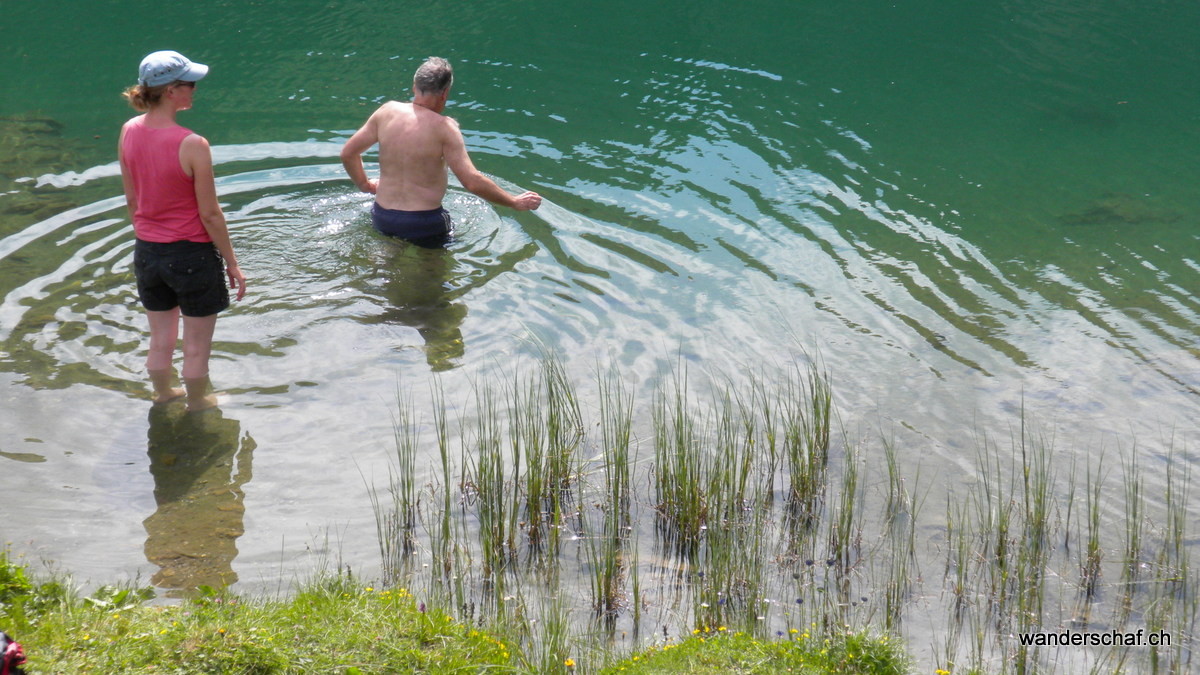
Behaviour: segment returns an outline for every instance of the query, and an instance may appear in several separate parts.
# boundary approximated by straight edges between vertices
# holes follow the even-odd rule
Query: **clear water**
[[[384,10],[359,2],[221,3],[3,3],[0,10],[0,505],[0,539],[89,580],[165,575],[157,537],[182,493],[211,524],[189,538],[217,542],[203,572],[253,587],[286,585],[302,561],[324,545],[357,569],[378,562],[366,485],[387,475],[397,388],[420,393],[440,386],[453,406],[468,399],[471,386],[548,347],[581,383],[597,368],[615,368],[648,399],[659,373],[681,367],[741,378],[818,353],[834,375],[838,407],[852,437],[894,432],[901,461],[930,481],[934,498],[972,482],[979,434],[1007,438],[1023,410],[1053,432],[1059,468],[1104,449],[1141,453],[1151,501],[1162,493],[1169,451],[1194,467],[1200,435],[1200,197],[1193,178],[1200,173],[1200,57],[1195,49],[1200,4],[1063,0],[990,3],[628,2],[605,3],[489,2]],[[131,113],[118,98],[145,52],[173,48],[213,67],[181,121],[213,143],[221,198],[250,284],[248,297],[219,321],[212,378],[229,395],[220,413],[203,422],[153,416],[144,379],[145,329],[129,271],[133,242],[114,159],[118,127]],[[547,200],[536,214],[500,211],[455,188],[448,199],[460,237],[447,252],[411,251],[372,233],[367,196],[355,193],[336,160],[340,145],[381,101],[406,97],[413,69],[429,53],[450,58],[458,75],[448,111],[460,121],[476,164],[511,189],[537,189]],[[193,485],[163,469],[159,438],[211,438]]]

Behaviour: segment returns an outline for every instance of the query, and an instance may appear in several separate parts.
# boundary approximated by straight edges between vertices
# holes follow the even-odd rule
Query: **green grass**
[[[719,628],[706,634],[698,632],[696,636],[678,644],[670,644],[649,650],[607,667],[600,672],[608,674],[626,673],[637,674],[665,673],[718,674],[840,673],[846,675],[900,675],[909,671],[903,648],[896,640],[862,633],[849,633],[823,638],[797,630],[777,639],[760,639],[744,633],[727,631]]]
[[[442,611],[427,611],[404,589],[375,590],[347,576],[332,576],[313,583],[286,600],[247,601],[232,595],[207,590],[180,604],[158,606],[145,604],[149,591],[104,589],[88,599],[55,590],[47,598],[43,585],[28,583],[23,596],[40,601],[36,605],[7,603],[0,611],[0,622],[26,648],[30,673],[212,673],[216,674],[453,672],[497,668],[511,671],[518,661],[508,643],[455,621]],[[17,568],[4,559],[0,567],[10,573]]]
[[[832,639],[818,639],[796,631],[774,640],[762,640],[716,628],[674,644],[652,648],[606,666],[607,657],[571,657],[568,643],[541,644],[539,651],[522,652],[516,636],[480,630],[451,618],[446,612],[427,607],[405,589],[376,589],[345,575],[325,575],[285,600],[249,600],[207,589],[178,604],[156,606],[146,603],[154,594],[147,589],[103,589],[83,599],[58,582],[37,582],[21,567],[0,553],[0,579],[3,589],[0,622],[25,645],[30,673],[105,673],[242,674],[339,673],[344,674],[501,672],[506,673],[604,672],[771,673],[775,672],[892,674],[905,672],[905,655],[896,641],[852,633]],[[551,608],[542,615],[566,619],[562,607]]]

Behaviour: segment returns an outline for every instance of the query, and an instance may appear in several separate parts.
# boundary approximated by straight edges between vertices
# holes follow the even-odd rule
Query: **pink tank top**
[[[136,117],[126,125],[122,145],[122,158],[136,192],[136,209],[132,217],[136,238],[149,242],[166,243],[184,240],[196,242],[212,242],[203,226],[194,189],[194,180],[183,171],[180,163],[179,152],[182,140],[194,132],[182,127],[152,128],[145,126],[143,117]]]

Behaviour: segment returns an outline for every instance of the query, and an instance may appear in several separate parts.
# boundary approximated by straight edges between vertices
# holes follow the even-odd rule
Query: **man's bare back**
[[[449,64],[435,57],[422,64],[414,77],[414,97],[411,103],[391,101],[382,105],[346,143],[341,153],[343,164],[348,174],[360,190],[375,194],[377,207],[404,211],[426,211],[440,208],[447,188],[447,167],[453,171],[465,189],[493,203],[520,210],[537,209],[542,198],[532,191],[513,196],[475,168],[467,152],[461,131],[454,120],[442,114],[448,99],[452,77]],[[360,156],[377,143],[379,147],[380,177],[376,180],[368,179]]]
[[[374,124],[379,146],[379,161],[380,173],[375,193],[377,203],[384,208],[414,211],[433,209],[440,207],[447,188],[447,179],[445,155],[448,137],[458,133],[457,128],[447,129],[452,123],[451,119],[415,104],[392,101],[382,106],[372,117],[368,124]]]

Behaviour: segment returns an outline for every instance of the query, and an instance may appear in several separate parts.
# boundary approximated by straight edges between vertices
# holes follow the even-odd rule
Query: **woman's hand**
[[[246,279],[237,263],[226,265],[226,272],[229,279],[230,289],[236,289],[236,300],[240,301],[244,296],[246,289]]]

